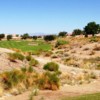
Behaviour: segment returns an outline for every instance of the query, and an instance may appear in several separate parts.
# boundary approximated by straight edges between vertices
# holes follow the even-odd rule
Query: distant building
[[[19,34],[12,34],[12,39],[13,39],[17,40],[18,38],[18,40],[22,38],[21,37]]]
[[[12,35],[12,39],[16,40],[20,40],[21,39],[21,35],[17,34],[5,34],[5,40],[7,37],[7,35]]]

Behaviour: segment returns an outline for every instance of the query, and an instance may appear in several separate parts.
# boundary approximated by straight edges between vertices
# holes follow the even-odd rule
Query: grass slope
[[[23,41],[25,40],[17,41],[12,40],[10,41],[0,41],[0,47],[7,48],[12,49],[10,48],[15,48],[19,49],[23,51],[36,51],[40,50],[47,51],[51,49],[51,45],[49,45],[49,44],[38,41],[37,42],[33,41]],[[33,43],[37,43],[37,45],[28,45],[31,44],[35,44]]]
[[[67,99],[67,97],[61,100],[100,100],[100,93],[96,93],[94,94],[89,94],[80,96],[74,97],[68,97]]]

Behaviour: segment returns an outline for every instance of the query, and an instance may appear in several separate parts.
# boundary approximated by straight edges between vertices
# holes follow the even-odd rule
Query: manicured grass
[[[80,96],[74,97],[68,97],[67,99],[67,97],[61,100],[100,100],[100,93],[96,93],[94,94],[89,94]]]
[[[43,42],[41,41],[28,41],[22,40],[18,41],[13,40],[9,41],[0,41],[0,47],[12,49],[11,48],[21,49],[19,50],[26,51],[39,51],[40,50],[47,51],[51,49],[51,45]],[[38,45],[34,45],[36,43]],[[32,44],[33,44],[33,45],[32,45]]]

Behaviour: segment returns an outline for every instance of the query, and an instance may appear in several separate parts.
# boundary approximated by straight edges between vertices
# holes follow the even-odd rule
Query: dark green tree
[[[47,41],[51,41],[56,39],[56,36],[54,35],[46,35],[45,37],[44,35],[44,40]]]
[[[5,36],[5,34],[0,34],[0,40],[2,40]]]
[[[75,29],[74,31],[73,29],[72,36],[80,35],[83,34],[83,31],[79,29]]]
[[[7,35],[7,40],[10,41],[8,40],[12,39],[12,35]]]
[[[96,33],[97,35],[100,31],[100,25],[98,24],[95,23],[97,22],[90,22],[85,26],[84,30],[85,34],[85,38],[86,36],[87,38],[90,33],[93,37]]]
[[[67,32],[63,31],[64,32],[60,32],[58,35],[58,36],[65,37],[67,34]]]
[[[29,38],[29,34],[27,33],[23,34],[21,37],[23,38],[21,39],[25,39]]]
[[[19,37],[19,34],[16,34],[16,37]]]
[[[35,36],[31,37],[35,40],[37,40],[37,36]]]

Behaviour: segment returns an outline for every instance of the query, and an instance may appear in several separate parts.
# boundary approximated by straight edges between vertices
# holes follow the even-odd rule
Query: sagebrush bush
[[[46,89],[55,90],[59,89],[59,84],[60,80],[59,79],[59,75],[58,74],[54,72],[52,73],[48,71],[46,72],[44,72],[41,76],[38,81],[39,87],[41,89]]]
[[[1,80],[3,81],[1,81],[4,87],[4,89],[8,90],[17,87],[15,88],[19,88],[20,84],[23,84],[27,89],[32,86],[34,85],[32,84],[36,82],[37,79],[38,81],[38,77],[33,77],[37,75],[38,74],[34,72],[32,67],[28,67],[30,68],[25,69],[27,68],[24,69],[23,67],[21,70],[15,70],[9,71],[2,73],[2,75]]]
[[[29,63],[30,66],[36,66],[40,63],[38,61],[33,58],[32,58]]]
[[[25,73],[27,72],[27,68],[26,67],[22,67],[21,70],[24,74]]]
[[[28,69],[28,72],[32,73],[33,71],[33,67],[31,65]]]
[[[59,47],[57,46],[68,44],[70,42],[63,40],[58,40],[55,46],[55,47]]]
[[[100,70],[100,64],[98,64],[96,69]]]
[[[29,56],[26,56],[26,60],[29,61],[32,59],[31,55],[27,55]]]
[[[4,76],[3,76],[2,80],[4,84],[5,88],[9,89],[14,87],[25,78],[24,77],[20,72],[21,71],[16,70],[12,70],[14,71],[11,71],[3,73]]]
[[[39,50],[35,51],[32,51],[32,55],[40,55],[41,53],[41,51]]]
[[[92,39],[91,37],[89,42],[98,42],[97,38],[96,37],[92,37]]]
[[[9,53],[9,58],[8,59],[12,61],[15,61],[17,59],[23,61],[25,57],[21,54],[19,53]]]
[[[50,63],[45,64],[43,68],[43,69],[51,71],[58,71],[59,69],[59,65],[58,64],[53,62],[48,62]]]

